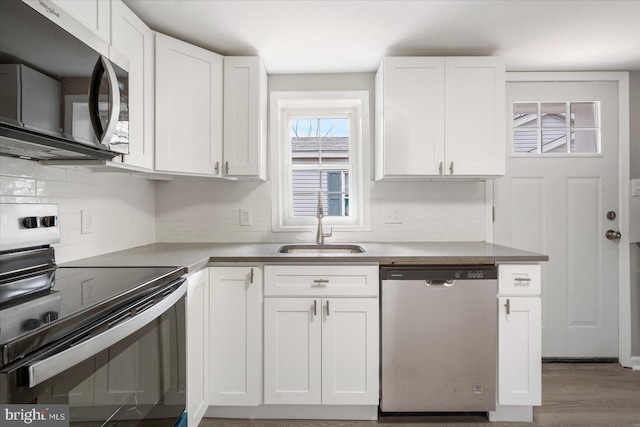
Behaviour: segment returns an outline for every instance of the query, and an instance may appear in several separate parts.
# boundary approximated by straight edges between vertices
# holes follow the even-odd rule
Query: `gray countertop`
[[[548,256],[484,242],[414,242],[404,243],[396,242],[374,243],[362,242],[357,244],[365,249],[365,253],[347,254],[282,254],[277,252],[279,248],[288,243],[160,243],[147,245],[61,264],[65,267],[126,267],[130,266],[175,267],[186,267],[189,272],[198,270],[211,262],[308,263],[324,262],[329,263],[377,263],[385,265],[396,264],[486,264],[500,262],[533,262],[548,261]]]

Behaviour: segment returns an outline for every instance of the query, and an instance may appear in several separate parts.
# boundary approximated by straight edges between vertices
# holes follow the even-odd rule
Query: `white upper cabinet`
[[[112,0],[111,5],[111,45],[118,51],[126,56],[129,61],[129,91],[129,154],[124,156],[122,163],[148,170],[153,169],[154,127],[154,32],[126,6],[119,0]]]
[[[376,76],[376,179],[395,176],[415,176],[438,175],[440,165],[444,157],[444,64],[444,58],[415,57],[407,58],[385,58]]]
[[[109,42],[111,29],[110,20],[111,16],[110,11],[110,2],[103,0],[49,0],[60,7],[105,41]]]
[[[376,75],[376,179],[398,178],[411,179],[442,177],[490,177],[504,174],[505,161],[504,144],[504,106],[505,74],[503,60],[493,57],[389,57],[384,59]]]
[[[156,125],[155,170],[163,172],[172,172],[193,175],[219,176],[221,171],[223,99],[223,56],[161,34],[156,34]]]
[[[267,75],[259,57],[224,57],[224,175],[232,177],[266,179],[267,93]]]
[[[445,59],[445,167],[444,174],[458,176],[491,176],[504,175],[505,171],[505,71],[504,62],[498,57],[455,57]]]

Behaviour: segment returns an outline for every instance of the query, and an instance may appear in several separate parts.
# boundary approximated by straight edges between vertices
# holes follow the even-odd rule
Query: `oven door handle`
[[[187,286],[186,281],[176,289],[176,290],[152,307],[136,315],[129,320],[117,324],[103,333],[89,339],[45,359],[27,365],[29,387],[33,387],[71,368],[77,364],[91,357],[108,348],[114,344],[139,330],[157,318],[173,306],[186,294]]]

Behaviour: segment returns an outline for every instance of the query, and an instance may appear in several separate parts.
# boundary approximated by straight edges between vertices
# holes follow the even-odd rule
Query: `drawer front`
[[[378,266],[370,265],[294,265],[267,265],[264,269],[265,296],[378,296],[379,285]]]
[[[541,266],[537,264],[499,264],[499,293],[510,295],[539,295],[541,292]]]

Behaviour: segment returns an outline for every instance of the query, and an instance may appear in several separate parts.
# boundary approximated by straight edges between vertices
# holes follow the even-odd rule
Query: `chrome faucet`
[[[321,192],[318,192],[318,196],[317,211],[316,218],[318,219],[318,223],[316,237],[316,244],[323,246],[325,237],[332,237],[332,229],[327,233],[323,232],[322,221],[323,216],[324,218],[321,195]]]

